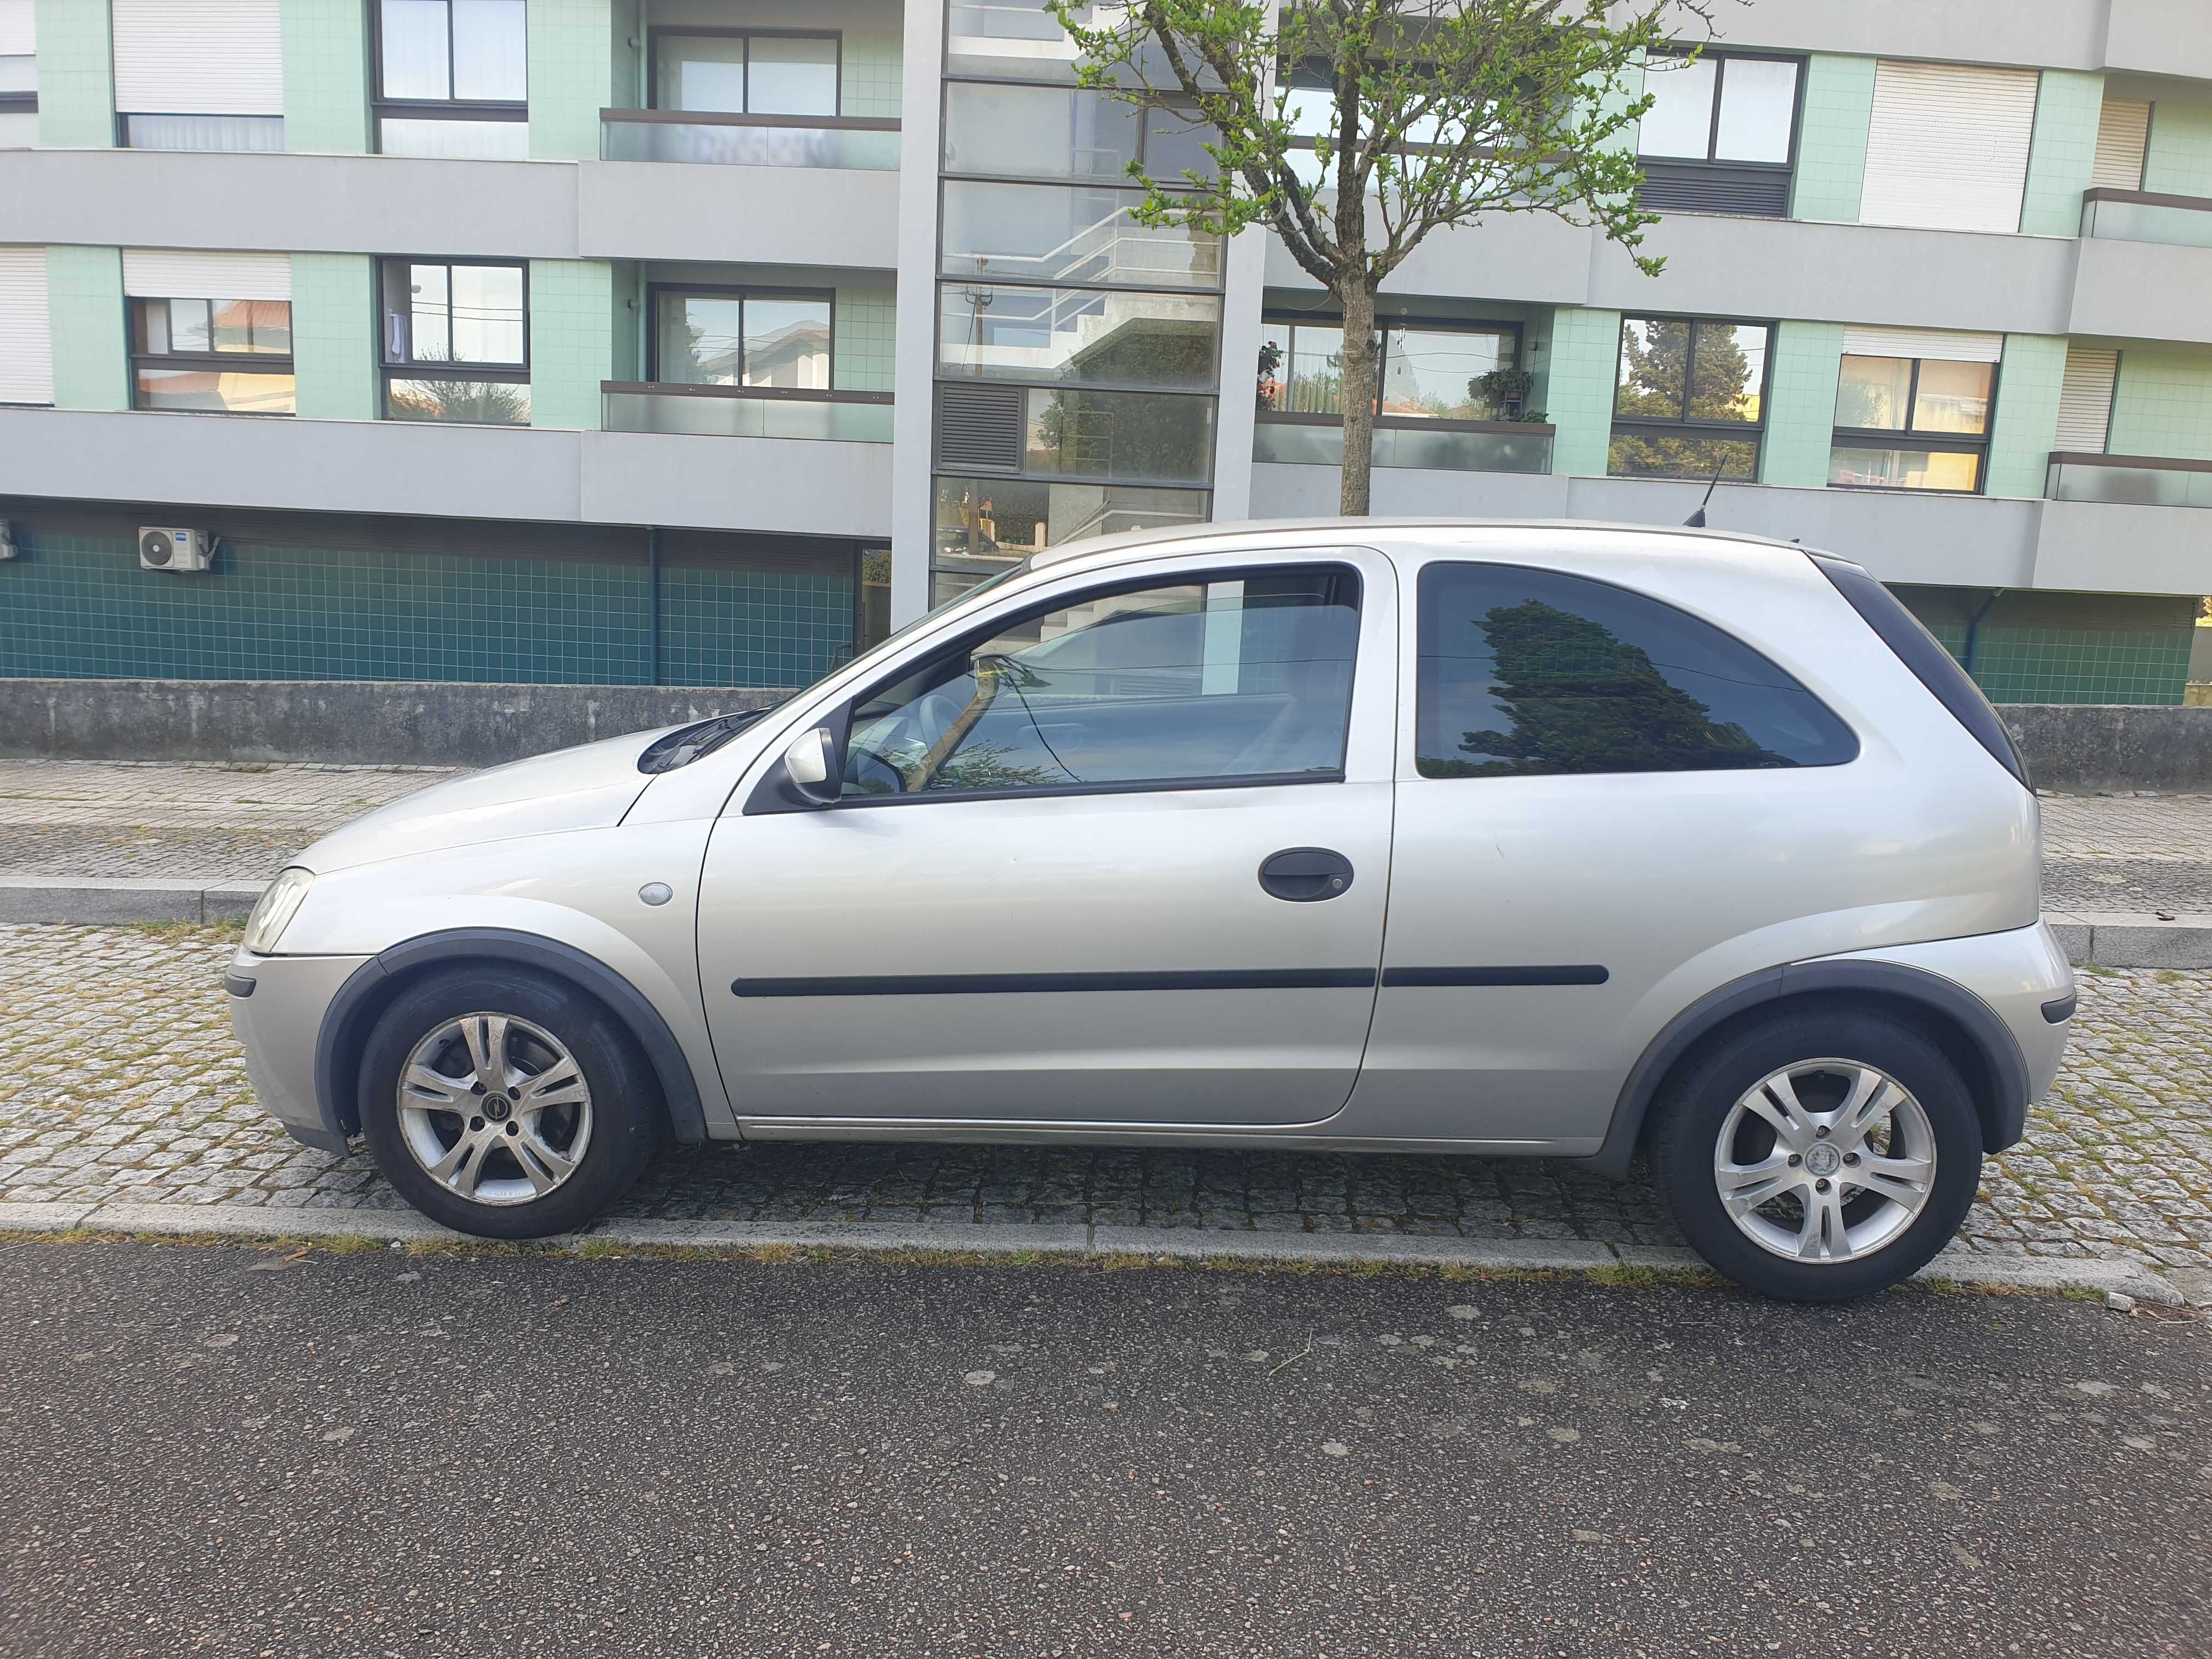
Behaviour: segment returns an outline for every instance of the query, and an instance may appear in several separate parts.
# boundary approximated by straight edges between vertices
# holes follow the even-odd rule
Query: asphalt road
[[[2201,1655],[2212,1650],[2212,1341],[2198,1320],[2122,1316],[2086,1303],[1903,1292],[1843,1310],[1785,1309],[1720,1290],[1214,1272],[310,1254],[219,1248],[21,1243],[0,1245],[0,1651],[13,1656],[295,1655]]]

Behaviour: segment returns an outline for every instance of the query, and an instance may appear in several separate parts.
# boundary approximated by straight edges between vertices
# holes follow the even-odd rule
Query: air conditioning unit
[[[0,561],[13,560],[18,556],[18,549],[13,526],[8,521],[0,519]]]
[[[186,528],[142,527],[137,531],[140,563],[143,569],[167,572],[206,572],[210,567],[216,538],[209,532]]]

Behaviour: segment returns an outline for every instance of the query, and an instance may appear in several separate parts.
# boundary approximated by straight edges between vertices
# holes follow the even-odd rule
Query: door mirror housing
[[[793,799],[809,806],[822,807],[835,804],[842,795],[842,768],[837,738],[828,727],[817,726],[801,733],[787,745],[781,757],[787,793]]]

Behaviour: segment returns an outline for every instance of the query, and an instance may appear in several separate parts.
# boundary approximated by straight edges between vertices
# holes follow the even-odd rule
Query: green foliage
[[[1758,380],[1733,328],[1705,325],[1696,333],[1696,362],[1692,364],[1692,325],[1684,320],[1627,325],[1622,331],[1621,380],[1616,393],[1615,413],[1632,417],[1752,424],[1757,418]],[[1614,475],[1729,478],[1748,480],[1755,475],[1756,437],[1687,436],[1617,428],[1610,446],[1608,469]]]

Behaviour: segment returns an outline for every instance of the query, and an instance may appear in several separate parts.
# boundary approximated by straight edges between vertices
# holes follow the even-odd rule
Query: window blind
[[[2118,351],[2069,347],[2064,366],[2056,447],[2063,452],[2102,453],[2107,449],[2111,410],[2115,391]]]
[[[116,107],[120,112],[281,116],[283,112],[278,0],[111,0]]]
[[[1860,218],[1863,223],[1985,232],[2018,231],[2039,82],[2036,72],[1881,60],[1877,68]]]
[[[2106,100],[2102,106],[2093,165],[2094,187],[2140,191],[2142,187],[2152,106],[2148,101]]]
[[[0,403],[51,404],[53,399],[46,247],[42,246],[0,246]]]
[[[2001,334],[1849,326],[1845,329],[1844,350],[1846,355],[1899,358],[1917,358],[1962,362],[1996,362],[2001,359],[2003,337]]]
[[[34,0],[0,0],[0,57],[35,55],[35,28]]]
[[[290,301],[291,285],[289,255],[281,253],[125,249],[123,253],[125,291],[130,297]]]

